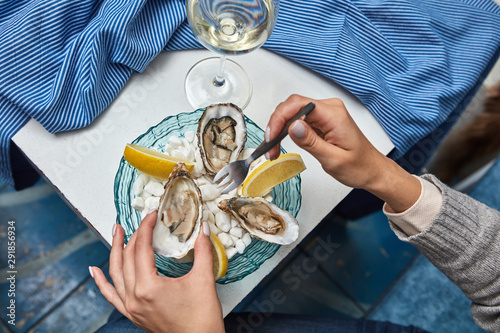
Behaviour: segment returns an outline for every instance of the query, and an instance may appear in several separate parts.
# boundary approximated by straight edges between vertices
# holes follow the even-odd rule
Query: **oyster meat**
[[[281,209],[277,206],[268,202],[263,198],[257,197],[253,198],[241,197],[234,197],[234,198],[223,200],[218,205],[220,209],[234,216],[241,226],[243,228],[249,232],[252,236],[265,241],[277,244],[284,245],[290,244],[298,239],[299,229],[298,221],[288,212]]]
[[[201,229],[202,205],[201,193],[183,162],[178,162],[169,177],[168,181],[165,185],[165,191],[160,200],[158,212],[158,218],[153,233],[153,247],[157,253],[161,254],[168,257],[181,258],[185,256],[194,246],[197,237]]]
[[[246,126],[242,110],[233,104],[218,104],[207,107],[199,120],[197,133],[200,152],[207,174],[213,177],[218,171],[231,162],[236,160],[245,145],[247,137]]]

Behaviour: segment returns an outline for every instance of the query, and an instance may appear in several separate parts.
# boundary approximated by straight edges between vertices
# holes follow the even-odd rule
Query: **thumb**
[[[290,127],[289,132],[290,136],[295,143],[300,147],[308,152],[312,155],[321,163],[326,162],[328,158],[332,156],[338,148],[330,144],[325,141],[304,121],[299,119],[293,123]]]
[[[202,230],[196,241],[194,248],[194,258],[193,271],[197,271],[197,274],[210,274],[213,278],[213,261],[212,246],[210,238],[210,229],[207,222],[203,222],[202,226]]]

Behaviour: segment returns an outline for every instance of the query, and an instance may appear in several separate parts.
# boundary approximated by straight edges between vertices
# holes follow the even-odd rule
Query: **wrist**
[[[387,203],[386,208],[389,212],[394,213],[402,212],[413,206],[420,196],[422,190],[420,181],[405,170],[392,160],[384,156],[384,160],[379,166],[373,177],[373,180],[365,189]]]
[[[393,183],[396,175],[400,173],[399,166],[392,160],[381,154],[379,154],[379,158],[371,159],[372,163],[369,169],[370,171],[367,184],[362,188],[365,190],[377,196],[385,196],[386,193],[388,193],[391,187],[391,183]]]

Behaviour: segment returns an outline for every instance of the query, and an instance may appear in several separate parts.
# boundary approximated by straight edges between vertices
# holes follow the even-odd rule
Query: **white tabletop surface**
[[[205,50],[162,52],[141,75],[135,72],[111,105],[89,126],[83,129],[57,134],[50,134],[32,118],[12,139],[75,211],[102,239],[109,247],[112,226],[116,219],[113,190],[114,180],[125,145],[168,116],[182,112],[192,111],[185,98],[183,87],[184,78],[191,66],[201,59],[215,55]],[[260,49],[247,55],[233,58],[247,71],[253,84],[254,94],[244,113],[264,130],[271,113],[278,104],[294,93],[317,99],[336,97],[342,99],[355,121],[375,147],[384,154],[388,154],[393,148],[391,141],[372,115],[357,98],[335,83],[283,57],[264,49]],[[300,224],[300,237],[294,244],[281,247],[279,251],[256,271],[238,282],[217,286],[219,296],[222,303],[224,315],[228,314],[348,193],[350,189],[340,184],[325,173],[318,162],[309,154],[299,148],[288,137],[281,143],[288,152],[301,153],[307,168],[302,174],[302,205],[297,218]]]

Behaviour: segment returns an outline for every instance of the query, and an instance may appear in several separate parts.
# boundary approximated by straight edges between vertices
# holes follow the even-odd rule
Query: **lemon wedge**
[[[140,171],[159,179],[168,179],[169,176],[177,162],[181,161],[181,159],[175,158],[136,144],[127,144],[123,154],[128,163]],[[194,163],[189,161],[183,161],[190,173],[194,167]]]
[[[227,271],[228,265],[228,258],[225,249],[223,245],[215,233],[210,233],[210,239],[212,244],[213,260],[213,264],[214,276],[216,281],[221,278],[225,276]]]
[[[269,160],[263,163],[250,173],[246,178],[242,186],[242,195],[248,197],[256,197],[261,196],[269,192],[275,186],[285,181],[294,177],[306,169],[306,167],[300,155],[295,153],[281,154],[276,160]]]

